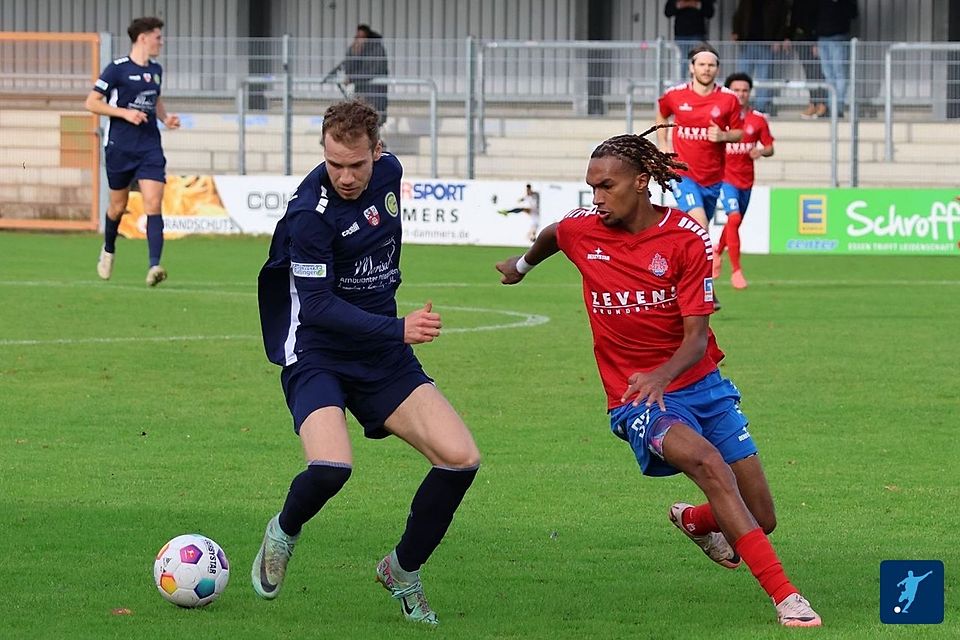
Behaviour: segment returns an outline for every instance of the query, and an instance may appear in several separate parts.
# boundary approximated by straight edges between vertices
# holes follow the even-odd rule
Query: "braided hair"
[[[632,134],[625,134],[612,137],[606,140],[594,149],[591,155],[591,159],[613,156],[618,158],[642,173],[646,173],[666,191],[672,190],[668,182],[675,180],[679,181],[682,177],[675,171],[688,168],[685,163],[677,159],[677,153],[660,151],[655,144],[644,137],[661,128],[670,128],[674,124],[660,124],[652,127],[638,135]]]

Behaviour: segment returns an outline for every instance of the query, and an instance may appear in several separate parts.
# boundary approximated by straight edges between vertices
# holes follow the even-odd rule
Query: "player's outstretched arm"
[[[496,269],[502,274],[501,283],[509,285],[519,283],[527,272],[541,262],[559,251],[559,245],[557,239],[557,222],[544,228],[539,234],[531,247],[521,256],[512,256],[496,264]]]
[[[409,344],[418,344],[431,342],[440,335],[442,325],[440,314],[432,312],[432,301],[427,301],[424,306],[408,314],[404,319],[404,343]]]

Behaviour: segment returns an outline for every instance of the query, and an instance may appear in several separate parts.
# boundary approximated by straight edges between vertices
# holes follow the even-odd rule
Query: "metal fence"
[[[672,41],[663,39],[634,42],[534,42],[449,39],[412,40],[383,39],[389,63],[389,117],[385,134],[399,152],[422,158],[415,169],[422,174],[484,175],[490,170],[474,165],[511,135],[505,120],[581,119],[623,129],[624,116],[652,119],[654,104],[664,87],[686,79],[684,52]],[[195,117],[185,127],[201,134],[181,146],[172,135],[170,145],[181,171],[216,173],[305,172],[319,160],[319,119],[326,105],[342,97],[347,78],[337,70],[349,45],[348,38],[204,38],[168,37],[160,61],[165,67],[164,96],[170,108]],[[960,61],[954,45],[906,46],[897,43],[853,40],[846,43],[845,76],[852,88],[845,96],[837,94],[838,108],[849,107],[851,182],[856,182],[858,121],[867,120],[934,120],[947,120],[960,116]],[[714,42],[721,56],[721,73],[750,70],[760,83],[754,101],[769,100],[769,112],[792,119],[808,113],[817,95],[827,96],[817,43],[758,43]],[[64,45],[9,45],[0,52],[0,97],[26,94],[61,95],[77,102],[77,111],[88,88],[89,69],[51,72],[51,61],[71,58]],[[584,157],[581,149],[560,135],[538,143],[539,158]],[[112,38],[113,58],[128,54],[127,39]],[[598,126],[592,142],[607,129]]]

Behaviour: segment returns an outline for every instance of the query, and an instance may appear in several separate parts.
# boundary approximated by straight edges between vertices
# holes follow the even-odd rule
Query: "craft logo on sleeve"
[[[944,621],[944,566],[941,560],[885,560],[880,563],[880,621],[885,624],[938,624]]]

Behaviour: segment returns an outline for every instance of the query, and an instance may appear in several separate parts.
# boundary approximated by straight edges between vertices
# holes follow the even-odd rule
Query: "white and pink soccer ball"
[[[229,577],[229,565],[226,555],[220,546],[210,538],[197,534],[187,534],[175,537],[163,546],[157,554],[154,566],[154,579],[160,594],[171,603],[186,608],[202,607],[216,600],[226,587]]]

